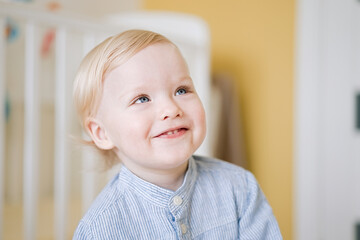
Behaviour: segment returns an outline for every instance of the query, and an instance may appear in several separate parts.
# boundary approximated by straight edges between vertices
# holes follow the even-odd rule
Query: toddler
[[[80,66],[74,85],[74,100],[84,128],[91,137],[91,144],[101,151],[109,167],[121,161],[123,166],[120,171],[104,188],[80,222],[74,235],[74,239],[201,239],[207,240],[246,239],[282,239],[277,222],[267,201],[253,175],[244,169],[226,162],[207,157],[202,157],[193,155],[204,139],[206,130],[204,109],[195,89],[186,64],[178,48],[164,36],[153,32],[141,30],[130,30],[109,38],[93,49],[84,59]]]

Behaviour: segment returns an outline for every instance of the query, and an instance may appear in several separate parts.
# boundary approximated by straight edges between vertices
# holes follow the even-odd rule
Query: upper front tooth
[[[167,132],[167,135],[170,135],[175,134],[179,131],[177,130],[173,130],[175,131],[171,131]]]

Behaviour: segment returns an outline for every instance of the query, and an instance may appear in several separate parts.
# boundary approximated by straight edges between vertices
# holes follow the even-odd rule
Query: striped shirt
[[[245,239],[282,239],[278,224],[266,199],[253,175],[244,169],[229,163],[206,157],[193,156],[189,161],[189,165],[182,186],[176,191],[168,190],[145,181],[135,175],[124,166],[109,184],[103,190],[80,222],[72,239],[164,239],[168,240],[175,239],[204,239],[208,240]]]

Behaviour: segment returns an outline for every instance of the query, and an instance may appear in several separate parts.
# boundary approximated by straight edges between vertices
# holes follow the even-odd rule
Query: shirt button
[[[187,231],[187,226],[184,224],[182,224],[180,225],[182,234],[185,234]]]
[[[175,196],[173,199],[173,203],[177,206],[181,205],[183,201],[181,197],[179,196]]]

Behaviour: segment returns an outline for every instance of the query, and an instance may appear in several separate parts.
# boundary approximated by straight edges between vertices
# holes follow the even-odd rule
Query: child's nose
[[[161,120],[164,120],[178,117],[182,117],[183,113],[181,109],[178,105],[174,100],[170,100],[172,101],[165,101],[167,102],[163,104],[161,114],[160,112],[160,116]]]

